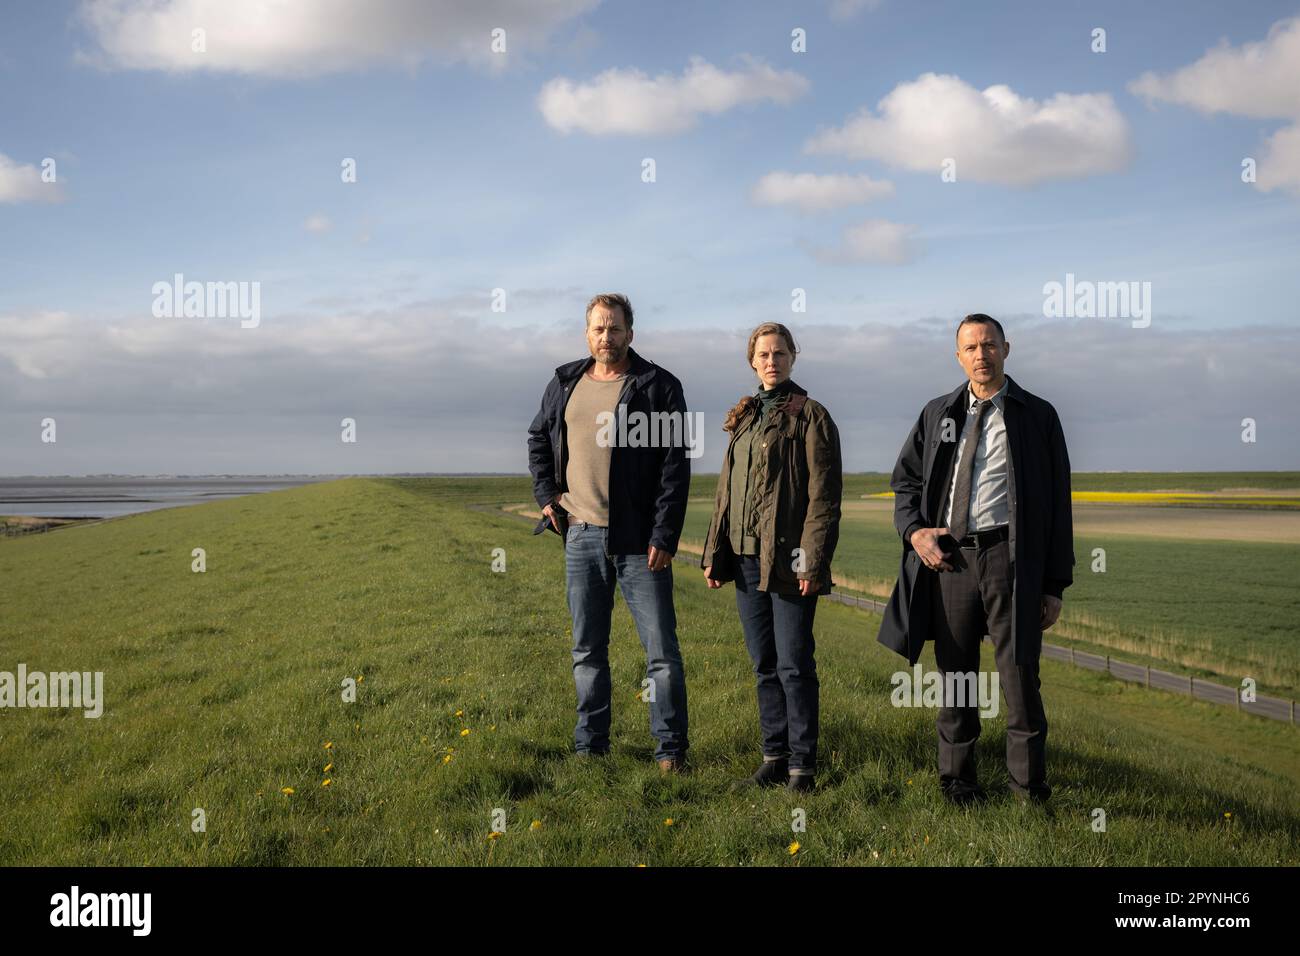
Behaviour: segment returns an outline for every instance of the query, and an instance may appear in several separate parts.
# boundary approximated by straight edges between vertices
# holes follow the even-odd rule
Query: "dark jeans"
[[[756,674],[759,717],[764,756],[789,758],[790,769],[815,770],[818,732],[819,684],[815,669],[813,624],[818,596],[785,595],[757,590],[760,574],[757,556],[738,557],[736,600],[747,648]]]
[[[615,584],[619,586],[634,621],[647,658],[646,676],[653,684],[653,700],[648,701],[650,729],[658,742],[655,759],[684,756],[687,747],[687,702],[684,669],[677,641],[671,565],[657,572],[649,571],[646,554],[605,555],[609,529],[571,520],[565,538],[567,597],[573,621],[573,669],[577,694],[576,751],[599,753],[608,751],[611,719],[611,682],[608,655]],[[650,688],[642,692],[649,698]]]
[[[939,605],[934,615],[936,663],[941,672],[979,672],[981,639],[987,633],[992,640],[999,679],[1007,710],[1006,759],[1012,790],[1045,799],[1052,793],[1046,781],[1045,748],[1048,727],[1040,694],[1038,659],[1021,667],[1015,664],[1011,629],[1012,581],[1006,539],[983,549],[959,549],[950,561],[955,570],[938,574],[940,587],[933,590]],[[941,707],[937,721],[940,783],[945,786],[976,787],[975,747],[981,731],[978,705],[968,702],[968,707]]]

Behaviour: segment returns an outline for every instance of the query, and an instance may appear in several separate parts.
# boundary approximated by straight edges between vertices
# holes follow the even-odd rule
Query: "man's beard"
[[[598,350],[592,354],[595,360],[602,364],[619,364],[627,356],[628,346],[625,346],[620,349],[614,349],[609,352],[605,352]]]

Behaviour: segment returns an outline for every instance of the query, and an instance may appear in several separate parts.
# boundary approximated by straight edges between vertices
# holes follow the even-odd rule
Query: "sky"
[[[1006,372],[1060,412],[1075,470],[1300,470],[1300,433],[1288,416],[1300,355],[1300,2],[988,3],[849,0],[636,3],[619,0],[315,0],[88,0],[6,5],[0,13],[0,475],[526,472],[526,431],[555,366],[587,355],[582,316],[592,294],[620,290],[635,304],[634,349],[681,378],[689,408],[704,414],[705,444],[696,471],[718,471],[726,409],[758,384],[744,354],[749,332],[762,321],[785,322],[800,347],[793,378],[829,409],[840,429],[846,470],[888,471],[923,403],[964,380],[952,350],[955,325],[970,311],[999,317],[1012,345]],[[1128,307],[1050,309],[1050,287],[1124,283]],[[179,274],[183,283],[236,284],[249,309],[161,302]],[[343,419],[355,421],[355,441],[342,441]]]

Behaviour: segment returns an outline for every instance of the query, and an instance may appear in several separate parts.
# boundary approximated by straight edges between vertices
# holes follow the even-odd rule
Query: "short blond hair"
[[[633,308],[627,296],[620,293],[602,293],[594,296],[589,302],[586,309],[586,323],[589,327],[591,310],[598,305],[602,305],[608,309],[621,308],[629,329],[633,327]]]

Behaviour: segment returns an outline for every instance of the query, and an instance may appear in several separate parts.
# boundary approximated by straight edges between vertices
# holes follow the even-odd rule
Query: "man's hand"
[[[938,571],[952,571],[953,567],[946,560],[950,555],[941,550],[937,543],[939,537],[948,533],[948,528],[918,528],[912,534],[910,541],[918,556],[926,567]]]
[[[1059,598],[1049,595],[1043,595],[1040,620],[1040,630],[1049,630],[1057,620],[1064,602]]]
[[[799,584],[800,595],[806,597],[817,592],[818,588],[816,582],[809,580],[804,580],[800,579]]]
[[[542,510],[543,515],[550,519],[552,525],[557,532],[561,532],[555,515],[554,506],[558,501],[556,498],[553,502],[545,506]]]
[[[670,565],[672,561],[672,554],[666,551],[651,545],[648,550],[648,566],[651,571],[658,571],[662,570]]]
[[[704,569],[704,578],[705,576],[707,586],[711,589],[718,589],[722,587],[723,582],[712,579],[711,574],[713,565],[711,565]]]

